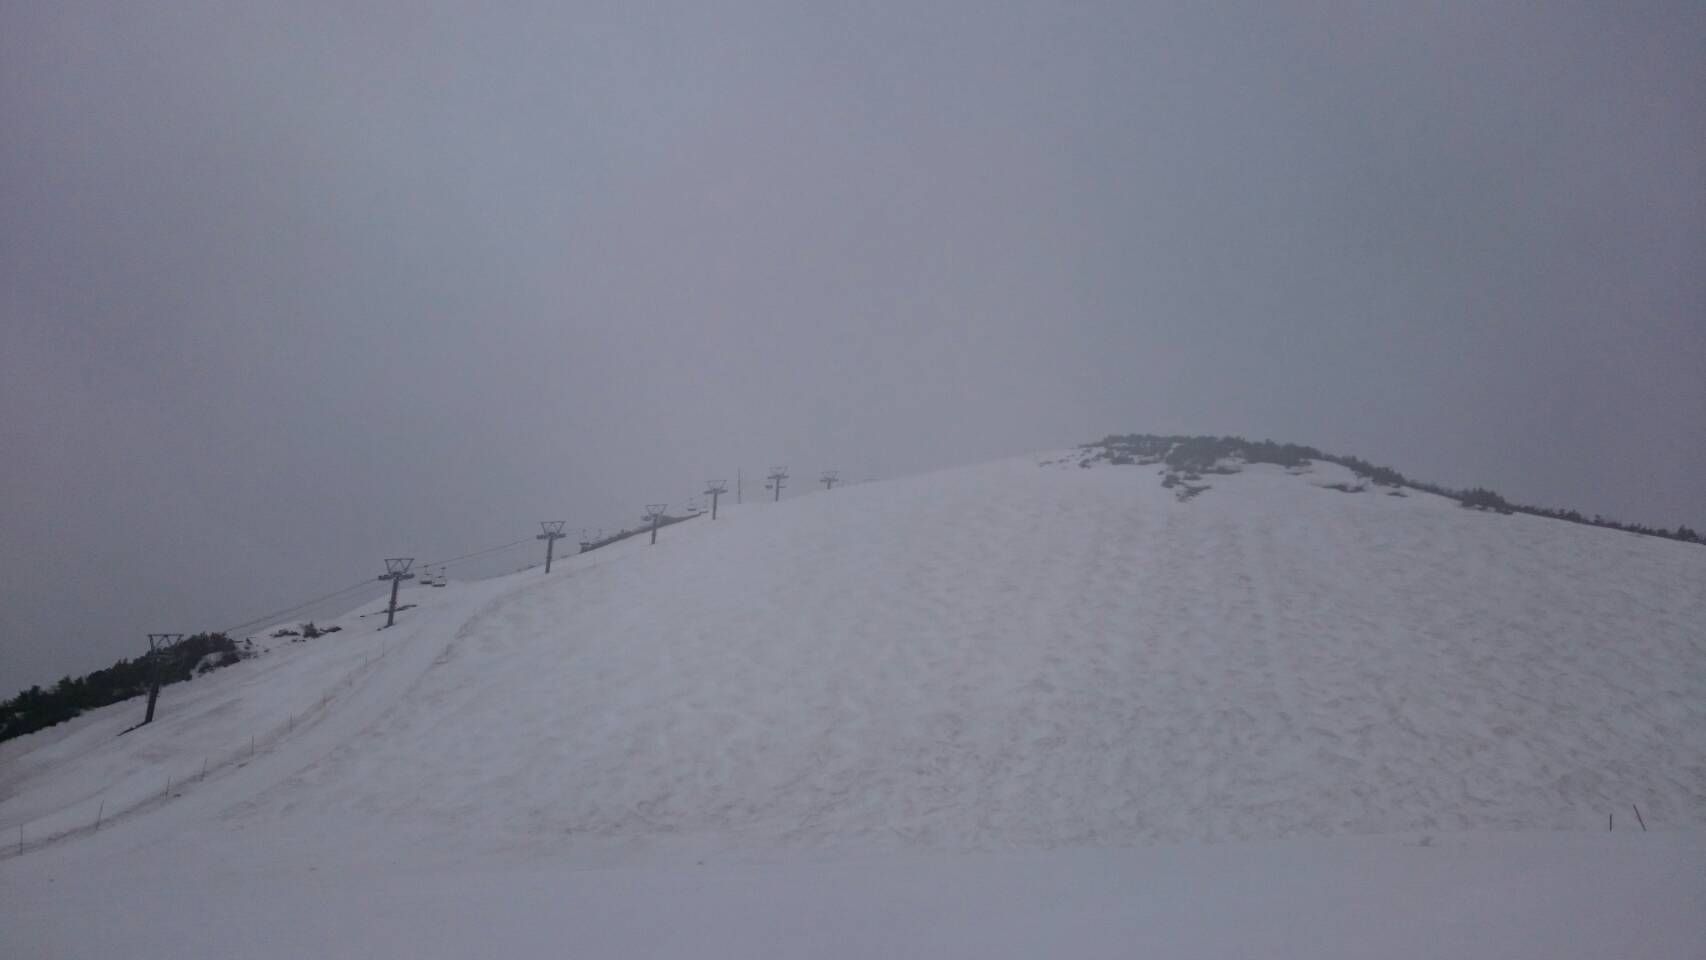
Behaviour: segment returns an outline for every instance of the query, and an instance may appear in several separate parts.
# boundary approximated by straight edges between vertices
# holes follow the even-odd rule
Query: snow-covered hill
[[[1368,834],[1430,844],[1515,830],[1593,830],[1650,828],[1695,853],[1706,810],[1706,549],[1529,517],[1476,513],[1434,495],[1361,486],[1340,466],[1248,466],[1185,498],[1149,465],[1079,467],[1076,456],[1033,457],[739,507],[664,531],[656,548],[638,540],[502,579],[404,593],[421,603],[388,632],[353,614],[334,636],[276,647],[254,660],[165,691],[159,723],[116,739],[136,711],[124,703],[0,746],[0,837],[21,831],[27,853],[0,867],[8,891],[31,866],[75,874],[165,848],[217,861],[368,869],[403,857],[462,864],[519,856],[557,864],[697,863],[706,857],[1028,852],[1204,841],[1289,842]]]

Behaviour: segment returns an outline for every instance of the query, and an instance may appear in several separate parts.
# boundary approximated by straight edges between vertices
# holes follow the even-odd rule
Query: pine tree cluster
[[[222,633],[195,634],[166,649],[130,660],[122,659],[110,667],[76,678],[68,676],[46,689],[35,685],[7,701],[0,702],[0,742],[69,720],[86,711],[146,693],[157,670],[162,685],[190,679],[199,664],[215,653],[204,670],[237,662],[241,657],[235,642]]]

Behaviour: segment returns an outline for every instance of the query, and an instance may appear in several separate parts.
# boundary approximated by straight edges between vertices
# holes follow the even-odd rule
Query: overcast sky
[[[376,574],[385,555],[443,556],[528,536],[547,517],[595,527],[634,521],[645,502],[681,503],[707,479],[789,463],[800,488],[823,467],[878,478],[1073,444],[1114,432],[1214,432],[1307,443],[1395,466],[1412,476],[1651,524],[1706,523],[1706,3],[727,3],[620,3],[0,3],[0,696],[138,652],[148,631],[216,629]]]

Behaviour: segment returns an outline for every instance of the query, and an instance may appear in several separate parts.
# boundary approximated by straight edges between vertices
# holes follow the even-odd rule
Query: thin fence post
[[[98,831],[104,816],[104,797],[100,803],[94,829]]]
[[[1647,832],[1644,824],[1644,819],[1639,812],[1638,806],[1632,803],[1633,808],[1641,827],[1642,831]]]
[[[207,766],[207,759],[204,755],[204,762],[202,766],[199,780],[204,780],[206,772]]]
[[[169,796],[171,789],[171,775],[167,776],[165,790],[162,796]]]

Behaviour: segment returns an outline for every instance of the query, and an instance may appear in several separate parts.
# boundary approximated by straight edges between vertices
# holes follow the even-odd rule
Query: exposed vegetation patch
[[[1209,485],[1193,485],[1187,481],[1200,480],[1200,476],[1193,473],[1181,475],[1175,471],[1163,471],[1164,475],[1162,482],[1163,488],[1173,490],[1178,500],[1183,503],[1210,489]]]
[[[287,630],[283,630],[273,633],[272,637],[291,637],[293,642],[303,642],[341,631],[341,627],[337,625],[332,625],[325,627],[318,627],[312,620],[300,625],[300,634]]]
[[[1293,472],[1305,472],[1310,462],[1321,461],[1341,465],[1365,480],[1389,489],[1387,495],[1404,496],[1401,488],[1412,488],[1457,500],[1463,507],[1505,514],[1525,514],[1692,543],[1706,543],[1700,534],[1683,524],[1673,530],[1619,522],[1595,514],[1591,518],[1576,511],[1511,503],[1494,491],[1479,487],[1461,490],[1409,479],[1393,468],[1375,465],[1357,457],[1330,454],[1309,446],[1277,443],[1270,440],[1250,441],[1240,437],[1129,434],[1112,436],[1080,446],[1079,465],[1087,468],[1101,461],[1117,465],[1163,463],[1168,469],[1163,485],[1172,488],[1201,474],[1228,473],[1237,471],[1237,464],[1271,463]],[[1334,483],[1326,488],[1357,493],[1367,488]]]

